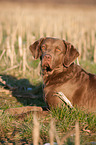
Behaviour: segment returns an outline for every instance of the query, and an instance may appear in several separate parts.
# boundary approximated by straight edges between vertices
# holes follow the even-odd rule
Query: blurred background
[[[25,2],[38,3],[56,3],[61,4],[59,3],[66,4],[96,4],[96,0],[0,0],[0,1],[4,1],[17,2],[23,2],[21,3]]]

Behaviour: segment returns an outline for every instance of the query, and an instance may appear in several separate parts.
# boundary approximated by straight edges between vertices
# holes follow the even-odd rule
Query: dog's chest
[[[59,86],[59,84],[55,89],[56,92],[62,92],[66,97],[67,95],[67,98],[71,100],[74,94],[75,90],[74,88],[76,88],[76,84],[75,84],[65,83],[67,84],[63,84]]]
[[[73,95],[74,97],[75,89],[73,88],[76,88],[76,84],[72,84],[68,82],[64,84],[59,84],[59,83],[52,85],[47,85],[49,86],[45,85],[44,84],[44,89],[45,95],[46,97],[49,92],[50,94],[53,93],[51,94],[62,92],[71,102],[72,100]]]

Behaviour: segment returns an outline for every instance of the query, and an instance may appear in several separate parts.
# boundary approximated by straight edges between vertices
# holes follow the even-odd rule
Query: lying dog
[[[35,59],[36,59],[40,58],[41,62],[42,72],[44,82],[44,86],[45,100],[48,104],[50,106],[55,106],[53,107],[60,106],[61,106],[62,103],[66,102],[70,107],[76,106],[80,108],[84,108],[89,110],[90,111],[96,111],[96,75],[91,74],[85,71],[78,65],[74,63],[75,60],[79,55],[78,51],[75,49],[73,45],[69,43],[64,40],[62,40],[54,38],[50,38],[46,37],[47,38],[42,38],[37,41],[31,45],[30,44],[30,49]],[[66,100],[67,98],[67,102]]]

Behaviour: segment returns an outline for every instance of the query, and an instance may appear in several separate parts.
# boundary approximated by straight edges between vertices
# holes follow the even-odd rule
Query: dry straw
[[[23,52],[22,45],[22,37],[20,36],[19,35],[18,40],[19,52],[20,56],[23,56]]]
[[[2,41],[2,27],[0,23],[0,45]]]
[[[96,44],[95,42],[94,53],[94,63],[96,63]]]
[[[37,118],[36,113],[34,113],[33,120],[34,125],[33,130],[33,145],[39,145],[39,130],[40,130],[39,126],[40,126],[38,121]]]
[[[56,130],[56,127],[53,119],[51,119],[50,124],[49,135],[50,141],[50,145],[54,145],[54,140],[56,139],[57,144],[59,145],[63,145],[64,143],[67,139],[69,137],[75,133],[75,145],[80,145],[80,141],[79,126],[79,122],[76,122],[75,127],[76,128],[71,131],[66,133],[65,136],[60,139],[60,136],[59,138],[58,134]],[[38,145],[40,142],[40,125],[38,120],[37,117],[36,113],[34,113],[33,118],[33,123],[34,125],[32,135],[33,133],[33,143],[34,145]],[[42,145],[42,142],[41,143]]]
[[[50,125],[49,135],[50,139],[50,145],[54,145],[54,132],[55,128],[53,120],[51,120]]]
[[[24,44],[23,49],[23,75],[25,75],[26,69],[26,48]]]
[[[93,55],[93,56],[90,57],[93,58],[94,63],[96,63],[96,42],[95,44],[96,38],[96,17],[95,12],[96,14],[96,9],[91,9],[84,11],[79,10],[81,9],[76,9],[70,8],[70,12],[68,9],[64,8],[59,8],[55,10],[54,8],[50,8],[50,10],[47,10],[47,12],[45,8],[38,7],[36,10],[34,7],[23,7],[19,9],[17,7],[17,11],[14,11],[14,7],[8,8],[6,5],[2,10],[2,6],[0,6],[0,57],[0,61],[4,62],[4,60],[7,66],[12,68],[14,65],[18,65],[19,62],[22,61],[23,69],[24,73],[27,71],[26,67],[31,69],[34,78],[34,74],[38,73],[38,68],[34,69],[29,65],[31,61],[32,62],[33,59],[28,56],[31,55],[28,48],[30,44],[41,37],[49,36],[52,37],[58,37],[58,38],[66,40],[72,43],[78,50],[80,54],[79,60],[80,59],[87,60],[88,56]],[[26,50],[23,50],[24,47],[23,44],[26,44]],[[5,54],[3,50],[4,49],[6,50]],[[20,71],[22,68],[20,64],[20,66]],[[94,55],[93,53],[93,48],[94,50]],[[6,16],[7,13],[7,18]],[[39,74],[35,75],[36,76]]]
[[[76,122],[75,127],[75,145],[80,145],[80,141],[79,128],[79,122]]]
[[[6,51],[5,48],[1,54],[0,59],[1,60]]]

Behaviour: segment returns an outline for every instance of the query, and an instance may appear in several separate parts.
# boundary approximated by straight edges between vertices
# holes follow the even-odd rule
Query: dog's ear
[[[64,66],[69,67],[75,60],[79,55],[79,52],[75,49],[73,45],[63,40],[63,41],[65,45],[66,50],[64,60]]]
[[[42,43],[45,38],[42,38],[36,41],[32,44],[29,46],[29,48],[34,58],[37,59],[42,55],[41,53],[41,49],[40,48]]]

